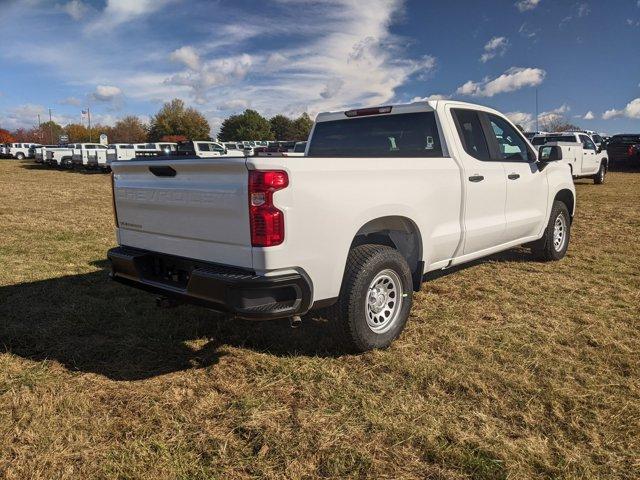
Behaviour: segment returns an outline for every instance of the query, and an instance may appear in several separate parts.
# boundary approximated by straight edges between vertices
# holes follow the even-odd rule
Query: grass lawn
[[[442,479],[559,478],[640,478],[640,173],[610,173],[604,186],[578,181],[577,215],[568,256],[560,263],[535,263],[526,250],[513,250],[429,280],[418,294],[406,331],[389,350],[346,356],[335,349],[331,324],[309,317],[298,330],[291,330],[287,321],[255,323],[223,319],[206,310],[186,306],[168,310],[156,309],[153,296],[109,282],[105,253],[115,242],[108,175],[53,170],[18,161],[0,160],[0,479],[98,478],[438,478]]]

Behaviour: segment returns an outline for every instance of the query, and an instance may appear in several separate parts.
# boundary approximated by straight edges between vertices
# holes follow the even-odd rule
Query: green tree
[[[106,132],[109,138],[109,143],[138,143],[145,142],[148,136],[148,127],[136,116],[126,116],[116,122],[114,126],[110,128],[110,132]]]
[[[292,127],[287,140],[300,141],[306,141],[308,138],[314,123],[310,117],[306,112],[292,122]]]
[[[53,121],[48,121],[41,124],[39,128],[34,131],[35,135],[39,142],[49,144],[49,143],[58,144],[60,135],[64,134],[64,128],[60,125]]]
[[[282,114],[278,114],[271,118],[269,121],[271,128],[276,140],[289,140],[289,136],[293,128],[293,123],[291,119]]]
[[[223,121],[219,135],[219,139],[222,141],[261,140],[273,140],[275,136],[271,128],[270,122],[255,110],[247,109],[242,114],[236,115],[232,115]]]
[[[193,140],[204,140],[210,138],[210,125],[204,116],[199,112],[192,108],[186,108],[184,102],[179,99],[175,99],[168,103],[165,103],[158,113],[152,118],[149,130],[149,141],[157,141],[168,135],[181,135]]]

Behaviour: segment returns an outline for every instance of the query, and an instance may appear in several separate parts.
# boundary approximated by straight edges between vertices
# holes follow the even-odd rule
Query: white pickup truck
[[[27,158],[31,158],[32,153],[31,152],[32,148],[40,146],[40,144],[28,143],[13,143],[8,147],[7,153],[10,158],[14,158],[20,160]]]
[[[584,132],[568,132],[551,133],[536,135],[532,140],[533,145],[558,145],[562,150],[562,161],[570,166],[573,178],[592,178],[595,184],[604,184],[609,165],[609,161],[607,151],[603,150],[602,146],[598,146],[591,136]]]
[[[107,169],[107,146],[99,143],[80,143],[74,145],[72,151],[72,165],[74,166],[90,168],[98,168]]]
[[[47,147],[43,152],[43,163],[52,166],[58,166],[62,167],[67,166],[72,166],[73,150],[76,145],[74,144],[70,144],[65,146]]]
[[[311,134],[305,157],[223,157],[204,159],[189,157],[111,163],[117,247],[108,252],[114,280],[179,301],[195,303],[242,318],[263,319],[290,317],[295,324],[309,311],[320,308],[342,326],[346,343],[357,351],[386,347],[403,331],[412,304],[413,292],[418,290],[427,272],[448,268],[524,244],[543,260],[561,260],[568,247],[576,194],[568,166],[560,161],[561,148],[543,145],[538,153],[506,116],[483,106],[443,100],[319,114]]]

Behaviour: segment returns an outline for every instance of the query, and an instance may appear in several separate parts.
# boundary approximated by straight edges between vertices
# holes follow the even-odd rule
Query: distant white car
[[[9,157],[17,159],[22,160],[26,158],[30,158],[31,152],[30,154],[30,149],[34,147],[40,146],[40,144],[30,143],[12,143],[9,148],[7,153]]]

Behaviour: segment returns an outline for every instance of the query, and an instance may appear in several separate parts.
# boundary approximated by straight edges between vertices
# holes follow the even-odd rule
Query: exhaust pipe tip
[[[302,320],[300,316],[297,315],[290,318],[290,326],[293,330],[301,326]]]

